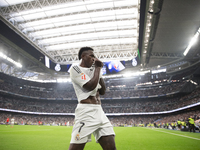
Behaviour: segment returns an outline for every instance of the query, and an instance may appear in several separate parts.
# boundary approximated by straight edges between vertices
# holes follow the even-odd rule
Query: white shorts
[[[73,127],[73,130],[71,135],[71,139],[70,143],[80,144],[82,143],[86,143],[91,141],[91,134],[93,134],[95,138],[97,143],[98,143],[98,141],[101,136],[114,135],[115,135],[113,128],[113,127],[105,114],[101,106],[102,105],[88,104],[78,104],[76,109],[75,112],[75,123]]]

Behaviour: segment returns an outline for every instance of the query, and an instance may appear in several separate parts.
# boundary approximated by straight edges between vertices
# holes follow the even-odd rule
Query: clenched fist
[[[95,58],[94,61],[95,66],[98,67],[103,67],[104,63],[103,65],[103,61],[102,63],[99,59]]]

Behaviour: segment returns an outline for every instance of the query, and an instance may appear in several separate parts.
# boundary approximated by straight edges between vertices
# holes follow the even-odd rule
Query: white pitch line
[[[192,137],[182,135],[168,132],[162,131],[155,129],[153,130],[156,131],[157,131],[166,133],[179,136],[193,139],[198,140],[200,140],[200,139]],[[148,128],[147,127],[147,129],[148,129]]]

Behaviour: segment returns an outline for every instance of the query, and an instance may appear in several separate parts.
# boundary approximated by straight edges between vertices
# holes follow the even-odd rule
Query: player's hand
[[[95,66],[98,67],[103,67],[104,63],[103,65],[103,61],[102,63],[99,59],[95,58],[94,61]]]

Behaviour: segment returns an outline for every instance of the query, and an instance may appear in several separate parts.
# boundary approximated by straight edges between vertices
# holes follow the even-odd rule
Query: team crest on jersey
[[[76,141],[80,140],[80,135],[78,133],[75,138]]]

